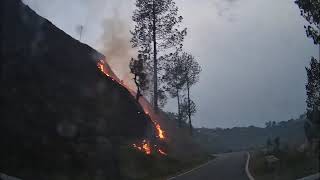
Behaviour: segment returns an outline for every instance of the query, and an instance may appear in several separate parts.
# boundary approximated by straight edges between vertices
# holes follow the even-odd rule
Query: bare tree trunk
[[[190,101],[190,89],[189,82],[187,79],[187,91],[188,105],[188,112],[189,124],[190,132],[192,135],[192,127],[191,116]]]
[[[136,99],[139,103],[139,99],[141,95],[139,86],[137,89]]]
[[[154,68],[153,72],[154,90],[154,109],[156,113],[158,110],[158,88],[157,66],[157,51],[156,34],[156,13],[155,4],[155,0],[153,0],[153,43],[154,49],[153,47],[154,53],[153,52],[154,58]]]
[[[181,117],[180,102],[179,92],[178,88],[177,90],[177,95],[178,109],[178,119],[179,127],[183,126],[182,125],[182,123],[181,120],[182,122]]]

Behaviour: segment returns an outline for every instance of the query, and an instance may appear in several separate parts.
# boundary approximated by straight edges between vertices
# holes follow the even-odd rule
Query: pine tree
[[[313,57],[311,58],[310,67],[306,67],[307,75],[307,82],[306,86],[307,98],[306,102],[307,104],[307,117],[308,121],[305,123],[305,127],[306,135],[309,140],[316,139],[320,140],[320,103],[319,105],[320,99],[320,69],[319,71],[320,65],[320,0],[296,0],[295,3],[300,7],[301,16],[307,20],[308,24],[305,28],[307,37],[312,38],[315,45],[319,45],[319,60]],[[320,147],[320,142],[318,142],[318,143]]]
[[[178,114],[178,121],[180,128],[182,124],[181,99],[181,95],[183,88],[185,85],[185,79],[183,76],[183,70],[184,64],[183,60],[179,55],[179,51],[178,51],[173,54],[169,54],[171,56],[166,58],[170,59],[165,65],[165,73],[162,79],[162,80],[165,84],[165,90],[170,94],[172,98],[177,98],[177,103],[178,111],[177,116]]]
[[[153,74],[153,100],[154,108],[157,112],[158,108],[158,76],[160,72],[159,68],[162,62],[157,61],[164,58],[158,57],[158,55],[163,56],[165,52],[172,48],[182,47],[182,43],[186,34],[186,29],[179,30],[181,22],[183,18],[180,16],[178,16],[178,8],[173,0],[136,0],[136,8],[133,14],[132,18],[135,23],[135,26],[132,32],[131,30],[132,37],[131,42],[133,46],[139,50],[148,50],[149,53],[148,66],[144,68],[147,68],[149,73],[146,75]]]
[[[183,70],[183,76],[185,80],[186,84],[187,95],[188,113],[189,127],[192,134],[192,122],[191,118],[192,114],[192,107],[190,96],[190,87],[197,83],[199,79],[199,75],[201,71],[201,67],[200,66],[193,56],[189,54],[184,52],[183,54],[182,52],[181,58],[182,58],[184,63]]]
[[[307,104],[307,116],[308,122],[306,122],[305,126],[306,134],[309,140],[311,140],[314,138],[320,138],[320,85],[320,62],[318,61],[314,58],[312,58],[310,63],[310,67],[306,67],[307,75],[307,82],[306,86],[307,98],[306,102]]]

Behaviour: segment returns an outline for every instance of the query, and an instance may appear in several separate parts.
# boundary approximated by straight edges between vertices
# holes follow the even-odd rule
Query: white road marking
[[[249,170],[250,155],[249,151],[248,153],[247,151],[247,158],[245,170],[247,175],[250,180],[254,180],[254,179]]]

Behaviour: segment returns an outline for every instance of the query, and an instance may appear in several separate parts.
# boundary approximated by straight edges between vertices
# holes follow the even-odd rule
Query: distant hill
[[[212,153],[234,151],[246,150],[254,148],[261,148],[266,146],[267,139],[269,138],[272,140],[276,137],[280,137],[280,142],[282,146],[291,146],[298,145],[302,144],[305,140],[304,129],[305,115],[301,115],[298,119],[285,121],[280,122],[265,128],[261,128],[252,126],[248,127],[237,127],[225,129],[218,128],[214,129],[200,128],[196,130],[195,138],[199,145],[208,151]]]
[[[143,112],[142,108],[125,88],[102,73],[97,67],[97,62],[105,57],[90,47],[74,39],[56,27],[52,23],[38,15],[19,0],[1,0],[1,55],[0,74],[1,84],[0,88],[1,104],[0,112],[1,116],[0,123],[0,171],[28,179],[47,179],[48,174],[54,174],[68,172],[68,174],[91,173],[95,174],[98,170],[114,179],[117,169],[117,145],[130,140],[141,138],[152,135],[154,130],[151,122]]]

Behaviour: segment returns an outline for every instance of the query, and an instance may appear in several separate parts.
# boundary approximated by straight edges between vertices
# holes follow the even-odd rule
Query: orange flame
[[[121,81],[115,77],[112,77],[108,70],[105,66],[105,61],[103,60],[99,60],[97,64],[97,66],[101,72],[102,72],[107,76],[113,81],[115,81],[119,84],[126,88],[130,92],[134,92],[129,88]],[[151,152],[150,143],[145,140],[143,140],[140,146],[136,144],[133,144],[133,147],[143,152],[148,155],[152,153]],[[152,119],[151,114],[146,110],[144,110],[147,115],[149,115],[151,120],[155,126],[155,129],[156,127],[158,133],[156,134],[158,135],[157,137],[163,140],[164,138],[165,140],[165,131],[161,129],[161,127],[159,123]],[[167,155],[165,152],[160,149],[158,149],[158,152],[163,155]],[[144,104],[142,103],[141,105],[143,106]]]
[[[164,133],[164,132],[161,128],[159,124],[156,124],[156,128],[158,131],[158,135],[160,139],[164,139],[165,138]]]
[[[149,142],[148,142],[145,140],[144,139],[140,146],[135,144],[133,144],[133,147],[139,150],[144,152],[144,153],[148,155],[151,154],[151,150]]]
[[[100,60],[97,65],[100,70],[101,71],[106,75],[109,77],[110,77],[109,73],[107,72],[104,66],[104,61],[102,60]]]

